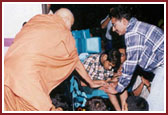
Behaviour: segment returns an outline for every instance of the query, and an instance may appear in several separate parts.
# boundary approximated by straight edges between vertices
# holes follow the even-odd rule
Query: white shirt
[[[105,35],[108,40],[112,40],[112,35],[110,33],[112,25],[112,22],[110,20],[106,27],[107,28],[106,33]],[[106,18],[101,21],[101,24],[110,16],[108,15],[107,14]]]
[[[149,92],[146,86],[144,84],[141,94],[140,92],[140,97],[143,97],[144,99],[148,99],[147,98],[149,94]],[[142,77],[138,76],[132,90],[134,90],[140,85],[142,81],[141,82],[141,78]]]

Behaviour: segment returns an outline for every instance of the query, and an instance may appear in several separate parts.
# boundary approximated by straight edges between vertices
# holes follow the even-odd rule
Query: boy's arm
[[[138,87],[134,90],[133,89],[133,93],[135,96],[139,96],[141,93],[144,86],[144,84],[145,83],[141,82]]]

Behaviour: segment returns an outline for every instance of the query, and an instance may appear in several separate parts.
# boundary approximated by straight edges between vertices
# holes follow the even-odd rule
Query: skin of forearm
[[[144,85],[141,81],[141,83],[133,92],[133,93],[135,96],[139,96],[141,93]]]
[[[81,76],[90,86],[94,84],[93,82],[87,73],[82,63],[79,61],[77,65],[76,70]]]
[[[126,90],[120,95],[121,105],[124,105],[128,96],[127,90]]]
[[[102,29],[106,28],[108,23],[109,23],[110,19],[111,18],[107,18],[101,25],[101,26]]]

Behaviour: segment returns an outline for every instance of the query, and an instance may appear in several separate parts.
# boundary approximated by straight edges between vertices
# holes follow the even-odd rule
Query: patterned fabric
[[[127,30],[125,36],[125,42],[127,47],[126,51],[127,55],[127,60],[124,62],[122,71],[122,75],[119,80],[118,87],[117,85],[116,89],[118,92],[122,92],[128,85],[130,82],[133,73],[137,64],[147,71],[151,71],[164,64],[164,34],[162,30],[157,27],[153,25],[148,24],[143,22],[138,21],[136,18],[131,18],[127,27]]]
[[[100,54],[94,54],[85,59],[84,63],[83,63],[85,68],[87,72],[93,81],[94,80],[105,80],[109,77],[113,75],[113,70],[111,71],[105,70],[103,66],[101,65],[100,60]]]

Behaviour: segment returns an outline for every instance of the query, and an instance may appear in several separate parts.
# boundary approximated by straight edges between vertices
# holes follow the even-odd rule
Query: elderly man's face
[[[117,18],[112,17],[111,21],[113,26],[112,27],[112,31],[113,31],[119,34],[120,35],[124,35],[125,34],[127,25],[125,21],[126,21],[126,20],[122,18],[121,20],[115,19]]]

